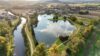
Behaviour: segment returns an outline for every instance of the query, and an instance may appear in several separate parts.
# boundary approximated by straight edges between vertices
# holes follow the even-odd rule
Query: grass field
[[[88,36],[90,38],[87,39],[84,47],[80,48],[80,53],[79,51],[78,56],[100,56],[100,28],[99,30],[100,26],[100,22],[97,26],[96,24],[94,31]]]

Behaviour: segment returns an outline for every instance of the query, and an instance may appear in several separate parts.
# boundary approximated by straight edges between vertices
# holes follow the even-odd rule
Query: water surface
[[[54,17],[51,13],[51,15],[43,14],[45,15],[39,15],[38,17],[38,21],[39,21],[36,28],[35,26],[34,29],[36,38],[39,43],[44,43],[48,46],[52,45],[53,42],[54,44],[54,42],[58,37],[59,36],[64,36],[71,35],[74,30],[75,30],[75,26],[74,26],[68,21],[59,20],[56,22],[51,21],[48,19],[52,19]]]
[[[51,15],[43,14],[45,15],[39,15],[38,17],[38,21],[39,21],[37,25],[37,27],[34,27],[35,35],[38,42],[41,43],[43,42],[44,43],[48,46],[52,45],[53,42],[54,44],[54,42],[57,38],[59,36],[64,36],[71,35],[74,30],[75,30],[75,26],[72,25],[72,23],[71,25],[69,21],[58,20],[57,22],[51,21],[48,19],[52,19],[54,17],[51,13]]]
[[[22,17],[21,18],[21,22],[14,31],[14,41],[15,47],[14,56],[25,56],[25,51],[24,38],[23,40],[24,37],[22,35],[22,30],[23,26],[26,22],[26,19]]]

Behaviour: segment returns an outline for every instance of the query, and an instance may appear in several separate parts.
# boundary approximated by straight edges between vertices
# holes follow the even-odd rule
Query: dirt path
[[[27,31],[27,38],[29,42],[31,55],[32,56],[34,51],[33,50],[35,49],[34,42],[32,39],[32,36],[27,27],[26,25],[25,30],[26,33]]]

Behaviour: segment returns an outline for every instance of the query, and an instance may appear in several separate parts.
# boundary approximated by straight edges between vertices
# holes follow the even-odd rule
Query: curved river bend
[[[21,17],[21,22],[14,31],[14,43],[15,45],[14,56],[25,56],[25,49],[24,40],[22,34],[22,29],[25,23],[26,23],[26,19],[23,17]]]

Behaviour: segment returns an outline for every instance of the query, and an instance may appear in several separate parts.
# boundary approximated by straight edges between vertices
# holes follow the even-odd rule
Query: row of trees
[[[75,56],[75,55],[79,50],[79,48],[83,48],[82,47],[85,43],[85,41],[90,33],[92,32],[93,26],[89,25],[91,26],[86,27],[82,30],[81,28],[78,33],[73,33],[73,35],[72,35],[70,40],[67,44],[68,48],[66,49],[70,50],[70,54],[69,52],[66,52],[70,55]]]
[[[77,52],[79,52],[79,48],[82,48],[83,45],[84,47],[85,41],[90,33],[92,33],[93,27],[93,25],[94,21],[93,23],[91,19],[89,20],[85,19],[86,21],[85,22],[88,22],[87,24],[89,24],[87,26],[83,24],[85,23],[82,23],[85,21],[81,21],[83,20],[81,18],[80,20],[74,16],[72,16],[68,19],[71,19],[74,23],[78,25],[78,28],[76,29],[80,29],[76,31],[70,36],[69,41],[69,42],[65,45],[69,47],[66,48],[68,54],[72,56],[76,56]],[[79,20],[79,21],[78,22],[78,20]]]
[[[85,15],[89,14],[89,11],[87,10],[82,10],[78,12],[80,13],[79,14]]]
[[[1,47],[0,48],[0,52],[1,50],[0,55],[1,56],[13,56],[13,51],[14,47],[13,42],[14,44],[13,39],[14,41],[13,37],[13,33],[12,35],[14,29],[18,23],[20,23],[18,16],[17,18],[13,20],[9,20],[5,19],[0,20],[0,43],[1,41],[0,46],[3,46]]]
[[[66,56],[66,51],[62,51],[62,53],[60,53],[58,49],[58,45],[56,44],[52,45],[48,50],[46,46],[44,46],[46,45],[42,43],[40,44],[36,47],[34,51],[33,56]]]
[[[86,37],[88,37],[88,36],[92,31],[93,30],[94,21],[91,18],[90,20],[87,20],[86,18],[84,22],[82,19],[79,19],[76,17],[72,15],[67,18],[69,21],[75,23],[75,24],[79,25],[79,28],[81,26],[80,30],[78,32],[77,31],[73,33],[73,35],[69,37],[69,42],[67,42],[67,44],[66,44],[67,48],[66,48],[67,55],[72,55],[72,56],[75,56],[76,53],[78,52],[80,47],[82,47],[84,45],[85,41],[87,38]],[[83,13],[89,13],[86,10],[85,12],[82,11]],[[57,18],[57,16],[56,17],[54,17],[55,20]],[[63,17],[66,18],[66,17]],[[81,12],[80,13],[81,13]],[[77,33],[76,32],[77,32]],[[58,54],[59,54],[59,53]],[[61,55],[60,56],[61,56]]]
[[[0,49],[1,53],[0,51],[0,56],[11,56],[12,54],[13,48],[12,50],[13,41],[12,32],[12,28],[11,28],[9,23],[7,22],[9,21],[3,20],[0,22]]]

